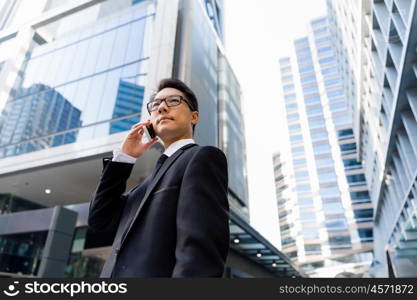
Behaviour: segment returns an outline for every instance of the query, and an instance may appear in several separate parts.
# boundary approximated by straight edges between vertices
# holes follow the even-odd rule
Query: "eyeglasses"
[[[149,113],[150,113],[157,110],[159,106],[162,102],[165,102],[168,107],[172,107],[180,105],[183,100],[189,106],[191,110],[193,110],[192,106],[189,103],[183,96],[179,95],[170,95],[172,96],[168,96],[164,99],[155,99],[147,103],[147,108]]]

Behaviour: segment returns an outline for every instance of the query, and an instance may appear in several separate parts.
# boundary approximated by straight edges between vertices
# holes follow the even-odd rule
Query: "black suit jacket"
[[[133,168],[133,164],[111,161],[111,157],[104,157],[101,178],[90,205],[88,221],[89,228],[94,231],[117,231],[110,254],[99,277],[221,277],[224,270],[225,261],[229,250],[229,207],[227,195],[228,176],[226,156],[217,147],[188,144],[178,150],[166,160],[153,179],[149,175],[144,182],[125,194],[126,182]]]

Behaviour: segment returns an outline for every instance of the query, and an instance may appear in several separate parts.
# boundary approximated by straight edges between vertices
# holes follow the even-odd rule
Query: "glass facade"
[[[39,209],[45,207],[41,205],[28,200],[9,193],[10,194],[0,194],[0,215],[8,214],[22,211]]]
[[[0,236],[0,272],[11,273],[19,273],[25,275],[32,275],[37,274],[42,256],[42,252],[46,241],[47,231],[42,232],[22,233],[23,234],[4,235]]]
[[[0,139],[0,158],[17,155],[70,143],[85,141],[126,130],[139,120],[143,99],[149,53],[150,32],[146,27],[151,26],[154,14],[148,14],[148,6],[138,4],[124,13],[107,17],[86,28],[70,32],[55,41],[39,45],[34,40],[32,50],[28,52],[1,116]]]
[[[213,32],[212,23],[200,21],[206,19],[206,13],[203,9],[205,4],[201,5],[198,1],[184,1],[182,9],[186,12],[192,12],[179,19],[179,27],[181,32],[186,32],[190,36],[177,47],[176,52],[174,76],[179,78],[183,78],[190,86],[197,96],[199,101],[199,121],[195,129],[194,139],[201,145],[220,145],[219,136],[220,127],[219,126],[219,71],[221,67],[216,35]],[[237,87],[231,87],[232,90]],[[210,128],[210,130],[205,129]]]
[[[222,41],[224,36],[223,33],[223,23],[222,25],[223,17],[223,1],[221,0],[199,0],[204,2],[205,10],[216,32]]]
[[[247,206],[248,202],[247,180],[246,167],[241,163],[246,160],[246,147],[244,135],[244,127],[241,102],[241,92],[239,84],[235,75],[224,55],[219,52],[219,97],[220,115],[225,116],[220,122],[220,130],[219,135],[222,148],[228,159],[229,188],[231,189],[237,198]]]

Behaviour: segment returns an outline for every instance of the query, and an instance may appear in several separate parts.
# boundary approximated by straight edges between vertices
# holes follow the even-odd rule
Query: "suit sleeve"
[[[183,178],[178,201],[176,227],[177,225],[177,241],[175,253],[176,261],[172,277],[221,277],[223,273],[226,259],[229,249],[229,207],[227,195],[228,178],[226,157],[222,151],[214,147],[206,146],[194,154],[187,166]]]
[[[126,182],[130,175],[134,165],[129,163],[116,162],[111,161],[111,157],[105,157],[103,160],[103,168],[99,183],[97,188],[90,203],[88,221],[88,227],[94,231],[113,231],[117,230],[124,207],[126,203],[126,196],[121,194],[126,190]]]

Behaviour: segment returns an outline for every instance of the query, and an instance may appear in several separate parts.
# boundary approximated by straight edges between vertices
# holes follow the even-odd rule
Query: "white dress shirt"
[[[168,157],[175,153],[177,150],[186,145],[189,144],[195,143],[195,142],[192,138],[190,139],[182,139],[178,140],[173,143],[166,149],[165,150],[163,154],[167,155]],[[130,163],[134,164],[136,162],[136,158],[124,153],[119,149],[114,149],[113,152],[113,156],[112,161]]]

